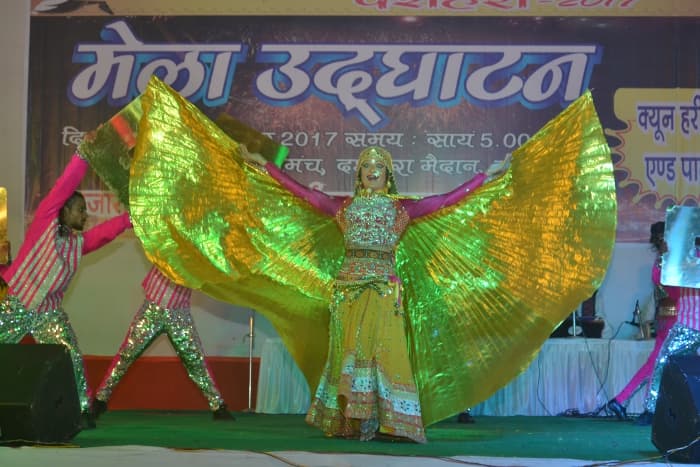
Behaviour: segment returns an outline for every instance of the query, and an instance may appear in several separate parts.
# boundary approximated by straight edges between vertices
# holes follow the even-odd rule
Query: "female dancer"
[[[322,212],[336,219],[344,236],[345,258],[335,280],[330,307],[330,331],[329,352],[322,376],[306,418],[308,423],[318,427],[328,436],[354,437],[363,440],[373,439],[377,434],[404,437],[420,442],[426,442],[419,397],[410,361],[401,296],[401,283],[396,271],[395,249],[398,241],[410,221],[456,203],[481,186],[486,178],[505,171],[507,164],[493,166],[486,174],[480,174],[446,195],[426,197],[420,200],[399,200],[397,194],[391,154],[381,147],[369,147],[360,153],[357,166],[354,197],[331,197],[300,185],[258,154],[251,154],[241,145],[241,155],[246,160],[260,165],[283,186]]]
[[[675,322],[677,316],[675,303],[678,295],[678,287],[664,286],[660,284],[661,266],[661,257],[666,250],[664,238],[665,222],[655,222],[650,229],[650,242],[652,247],[657,254],[652,270],[652,280],[655,285],[654,296],[656,311],[656,333],[654,347],[648,358],[633,376],[625,387],[613,398],[607,404],[608,409],[620,420],[627,419],[626,403],[633,394],[643,385],[649,383],[654,365],[662,345]]]
[[[84,363],[75,333],[62,306],[63,296],[75,273],[83,255],[94,251],[112,240],[131,225],[128,213],[117,216],[82,233],[87,217],[86,203],[82,193],[75,191],[87,171],[88,163],[76,152],[48,195],[41,201],[16,257],[12,263],[2,275],[8,286],[7,296],[0,303],[0,343],[17,343],[27,334],[31,334],[37,342],[63,344],[70,350],[84,425],[94,427],[90,406],[90,395],[85,376]]]
[[[366,150],[355,174],[358,192],[349,198],[334,198],[295,187],[268,164],[263,171],[242,159],[243,147],[160,80],[152,79],[141,99],[142,114],[126,123],[138,134],[129,172],[128,195],[135,230],[149,259],[176,282],[208,294],[217,299],[256,309],[271,321],[317,397],[308,419],[327,433],[368,438],[379,435],[404,436],[417,441],[425,440],[425,427],[483,401],[520,372],[529,363],[556,325],[601,283],[614,243],[616,204],[610,154],[589,94],[581,97],[514,153],[512,169],[466,197],[465,186],[449,194],[420,200],[398,198],[389,154],[379,147]],[[487,176],[480,173],[468,188],[480,185]],[[396,414],[398,420],[386,420],[386,414]]]

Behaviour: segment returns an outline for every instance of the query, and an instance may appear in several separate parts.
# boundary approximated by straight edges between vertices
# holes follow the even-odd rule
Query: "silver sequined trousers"
[[[700,346],[700,331],[689,328],[679,324],[675,324],[671,329],[661,348],[654,367],[648,392],[645,402],[645,409],[653,414],[655,412],[663,370],[670,357],[674,355],[696,355]]]
[[[212,411],[216,410],[222,406],[224,402],[207,365],[200,338],[195,326],[189,309],[171,309],[163,308],[146,299],[135,316],[125,338],[117,354],[112,362],[110,369],[97,390],[96,398],[107,403],[113,390],[132,364],[152,342],[159,335],[166,333],[176,352],[183,363],[190,378],[202,392],[206,398]]]
[[[78,345],[77,338],[66,313],[61,309],[57,309],[44,312],[39,312],[25,308],[19,300],[9,295],[0,304],[0,343],[18,343],[25,335],[30,334],[39,344],[62,344],[69,350],[73,364],[74,375],[81,411],[85,412],[90,409],[90,396],[86,378],[83,357]]]

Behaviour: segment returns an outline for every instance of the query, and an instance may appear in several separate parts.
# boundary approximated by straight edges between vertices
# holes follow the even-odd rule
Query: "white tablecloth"
[[[575,409],[582,413],[592,412],[620,391],[646,359],[653,348],[653,341],[617,340],[574,338],[548,339],[529,367],[507,385],[481,404],[471,408],[473,415],[509,416],[514,415],[557,415],[569,409]],[[308,387],[300,371],[286,350],[280,339],[267,339],[262,351],[258,384],[256,411],[260,413],[306,413],[310,399]],[[640,413],[643,409],[644,388],[630,399],[628,413]]]
[[[261,354],[257,391],[256,412],[273,414],[286,413],[294,414],[305,413],[308,409],[310,402],[309,388],[303,375],[282,342],[280,338],[273,338],[265,341]]]

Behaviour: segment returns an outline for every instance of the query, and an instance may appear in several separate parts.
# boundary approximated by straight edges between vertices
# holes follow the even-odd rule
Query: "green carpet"
[[[444,421],[428,428],[428,443],[424,445],[407,442],[377,441],[365,442],[324,437],[320,431],[305,424],[303,415],[275,415],[236,413],[236,422],[213,421],[209,412],[156,412],[114,411],[105,413],[98,422],[98,428],[81,432],[73,440],[73,444],[82,447],[125,445],[142,445],[186,449],[209,449],[244,450],[261,452],[282,451],[342,452],[436,457],[461,455],[478,456],[546,458],[573,458],[593,460],[635,460],[659,457],[659,453],[650,441],[651,428],[607,418],[521,417],[477,417],[476,424],[460,424],[453,420]]]

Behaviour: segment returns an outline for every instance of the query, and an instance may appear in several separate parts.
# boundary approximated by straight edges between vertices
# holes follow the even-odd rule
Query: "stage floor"
[[[69,450],[26,448],[10,453],[5,459],[0,450],[0,460],[7,461],[6,465],[14,467],[35,467],[40,465],[55,467],[125,467],[158,467],[167,465],[169,467],[230,467],[234,466],[255,467],[283,467],[287,466],[304,467],[447,467],[458,465],[485,467],[591,467],[623,465],[616,461],[600,463],[577,459],[552,459],[462,456],[436,458],[338,453],[316,453],[293,451],[258,453],[243,451],[181,451],[143,446],[123,446],[119,447],[95,448],[80,449],[77,453]],[[685,464],[661,463],[640,461],[623,464],[658,467],[689,465]]]
[[[650,440],[651,428],[607,418],[529,417],[478,417],[476,424],[460,424],[453,420],[444,421],[428,428],[429,443],[422,445],[406,442],[375,441],[367,442],[323,437],[321,432],[305,424],[302,415],[273,415],[237,413],[235,422],[213,421],[207,412],[149,412],[113,411],[102,415],[97,429],[80,432],[67,447],[0,447],[0,466],[10,466],[93,467],[166,465],[176,467],[183,465],[212,466],[226,465],[263,466],[301,465],[306,466],[446,466],[450,464],[508,466],[571,466],[631,464],[668,466]]]

